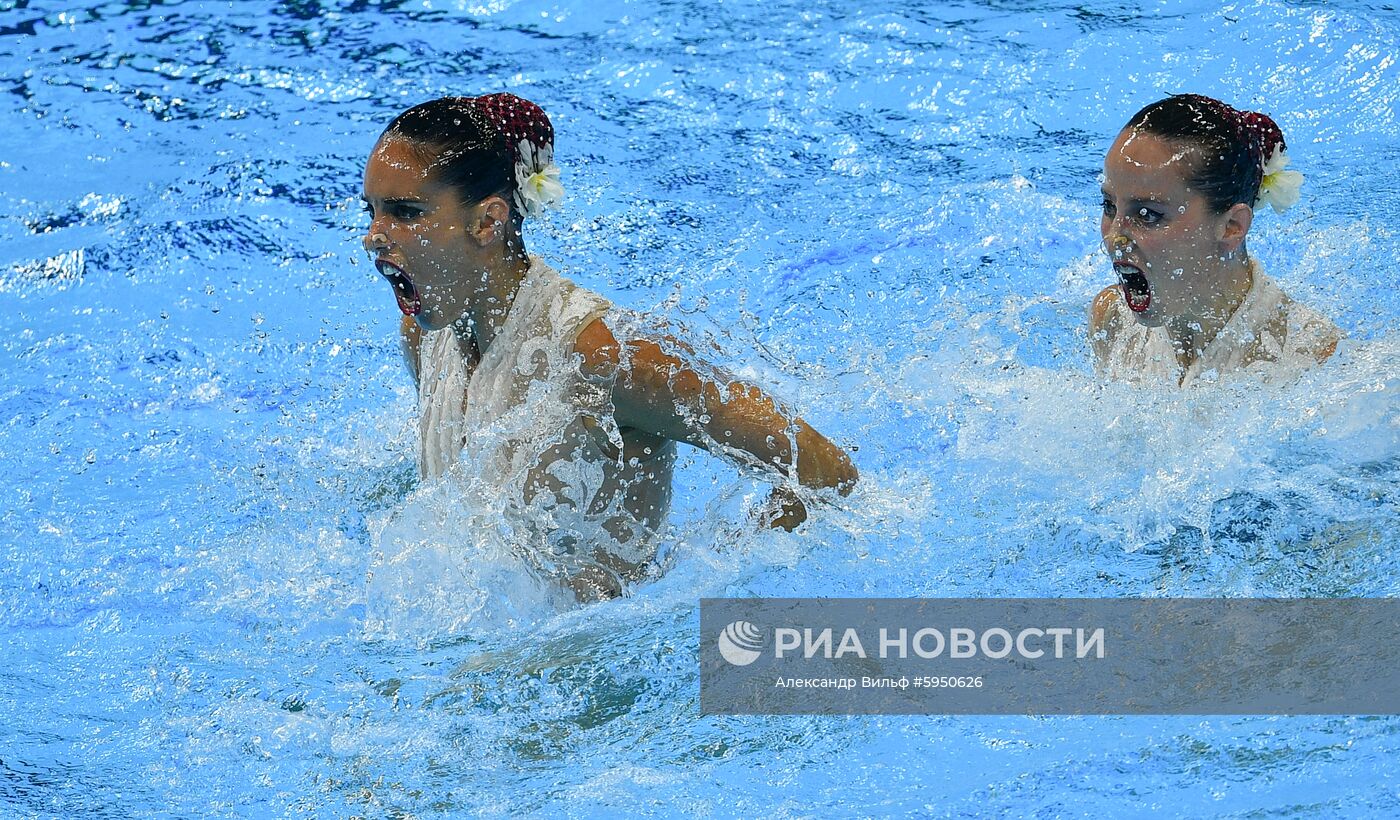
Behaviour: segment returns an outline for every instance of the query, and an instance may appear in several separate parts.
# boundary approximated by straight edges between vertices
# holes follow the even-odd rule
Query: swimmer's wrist
[[[791,533],[807,519],[806,506],[798,495],[788,487],[776,486],[771,491],[763,507],[757,514],[757,519],[761,527],[776,529],[780,528]]]

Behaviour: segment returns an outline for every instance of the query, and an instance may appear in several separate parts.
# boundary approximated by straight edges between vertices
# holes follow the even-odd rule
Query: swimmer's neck
[[[505,253],[488,268],[471,274],[475,286],[467,309],[459,320],[452,325],[464,350],[473,350],[483,355],[497,337],[508,316],[511,307],[530,266],[529,256],[520,244],[506,243]]]
[[[1253,268],[1243,248],[1235,258],[1226,260],[1216,269],[1208,273],[1201,279],[1213,283],[1213,294],[1200,309],[1170,318],[1164,323],[1184,378],[1187,370],[1199,359],[1240,307],[1253,284]]]

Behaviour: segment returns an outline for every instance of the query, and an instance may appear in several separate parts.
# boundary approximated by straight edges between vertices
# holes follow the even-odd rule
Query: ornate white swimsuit
[[[1240,373],[1265,381],[1287,380],[1318,362],[1314,352],[1341,338],[1339,328],[1319,313],[1287,296],[1264,272],[1256,260],[1250,259],[1252,282],[1249,292],[1226,324],[1194,362],[1183,372],[1165,327],[1147,327],[1137,322],[1122,299],[1115,300],[1120,328],[1106,357],[1097,363],[1100,374],[1116,380],[1188,385],[1200,380]]]
[[[636,511],[626,509],[626,493],[602,492],[627,473],[621,463],[622,439],[614,416],[611,381],[584,377],[575,347],[580,332],[613,307],[605,298],[577,286],[534,257],[496,338],[473,368],[463,354],[453,328],[426,334],[419,348],[420,472],[425,482],[449,478],[471,483],[473,497],[486,499],[502,512],[498,525],[547,575],[567,574],[596,561],[595,549],[635,564],[648,560],[656,549],[648,521],[639,527]]]

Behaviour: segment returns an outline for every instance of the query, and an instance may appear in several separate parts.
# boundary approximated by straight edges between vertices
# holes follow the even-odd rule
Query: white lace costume
[[[1122,298],[1114,300],[1119,329],[1106,356],[1096,364],[1099,373],[1115,380],[1188,385],[1199,380],[1243,373],[1263,381],[1287,380],[1317,363],[1316,352],[1339,340],[1340,330],[1324,316],[1287,296],[1263,271],[1257,260],[1250,259],[1252,278],[1251,288],[1232,316],[1197,359],[1183,372],[1165,327],[1147,327],[1136,321]]]
[[[479,483],[502,511],[500,525],[533,563],[549,575],[569,574],[596,560],[595,549],[636,565],[649,559],[655,548],[651,530],[665,511],[652,515],[627,509],[626,493],[599,493],[608,482],[626,481],[627,469],[621,462],[622,440],[615,421],[609,381],[584,378],[575,345],[581,331],[612,308],[607,299],[577,286],[534,257],[498,334],[474,368],[463,355],[453,328],[426,334],[419,348],[420,471],[424,481],[451,479]]]

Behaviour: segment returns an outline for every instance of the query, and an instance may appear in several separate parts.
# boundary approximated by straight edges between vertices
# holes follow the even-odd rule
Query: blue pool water
[[[1393,286],[1400,242],[1400,13],[1388,3],[953,3],[513,2],[506,0],[186,3],[0,0],[0,192],[0,494],[0,816],[609,816],[1082,815],[1381,816],[1400,813],[1400,723],[1391,718],[702,717],[698,714],[697,601],[701,596],[1388,596],[1400,593],[1400,297]],[[865,481],[846,507],[821,513],[798,535],[750,532],[743,522],[763,486],[706,456],[683,457],[667,576],[624,599],[581,609],[552,606],[505,549],[428,531],[412,458],[413,393],[397,354],[393,299],[358,247],[360,165],[379,130],[397,110],[434,96],[504,89],[538,100],[554,119],[569,198],[527,240],[568,275],[631,308],[654,309],[718,345],[720,363],[772,386],[856,455]],[[1189,89],[1274,113],[1307,180],[1302,207],[1256,220],[1250,249],[1289,291],[1333,317],[1349,335],[1335,360],[1288,387],[1159,393],[1097,383],[1088,369],[1084,309],[1111,275],[1097,253],[1097,169],[1116,128],[1146,101]]]

